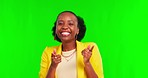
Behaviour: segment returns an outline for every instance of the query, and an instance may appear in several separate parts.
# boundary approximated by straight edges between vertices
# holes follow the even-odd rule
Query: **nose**
[[[62,26],[62,29],[68,29],[68,24],[67,26],[66,24]]]

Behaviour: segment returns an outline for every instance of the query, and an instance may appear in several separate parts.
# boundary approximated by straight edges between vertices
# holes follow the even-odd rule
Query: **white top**
[[[62,59],[60,63],[59,62],[57,69],[56,70],[57,78],[77,78],[76,62],[76,49],[74,49],[69,51],[63,52],[62,53],[62,57],[61,55]]]

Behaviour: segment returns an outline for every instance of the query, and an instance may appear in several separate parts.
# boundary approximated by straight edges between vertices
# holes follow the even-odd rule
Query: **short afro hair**
[[[59,16],[60,15],[63,13],[68,12],[72,14],[77,18],[78,23],[77,27],[78,25],[79,30],[79,34],[77,36],[77,40],[80,41],[84,38],[86,30],[86,26],[84,22],[83,18],[81,18],[81,17],[76,15],[74,12],[70,11],[64,11],[59,14],[58,15],[56,20],[52,29],[53,33],[52,34],[55,38],[57,41],[61,42],[61,41],[58,37],[55,32],[56,32],[56,23]]]

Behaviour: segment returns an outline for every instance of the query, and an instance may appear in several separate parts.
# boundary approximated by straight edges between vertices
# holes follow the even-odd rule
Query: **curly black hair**
[[[59,14],[58,15],[56,20],[52,29],[53,33],[52,34],[55,38],[57,41],[61,42],[61,41],[58,37],[55,32],[56,30],[56,23],[59,16],[60,15],[63,13],[67,12],[71,13],[76,17],[78,21],[78,25],[77,25],[79,29],[79,34],[77,36],[77,40],[80,41],[84,38],[86,30],[86,26],[84,22],[83,18],[81,18],[81,17],[76,15],[74,12],[70,11],[64,11]]]

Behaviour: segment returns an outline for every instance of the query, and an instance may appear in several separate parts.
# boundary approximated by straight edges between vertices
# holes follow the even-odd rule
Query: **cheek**
[[[74,36],[75,35],[79,33],[79,32],[78,28],[74,28],[73,31]]]
[[[57,34],[60,28],[56,26],[55,33]]]
[[[79,32],[79,28],[77,26],[75,29],[75,33],[78,34]]]
[[[55,30],[55,34],[57,34],[57,27]]]

